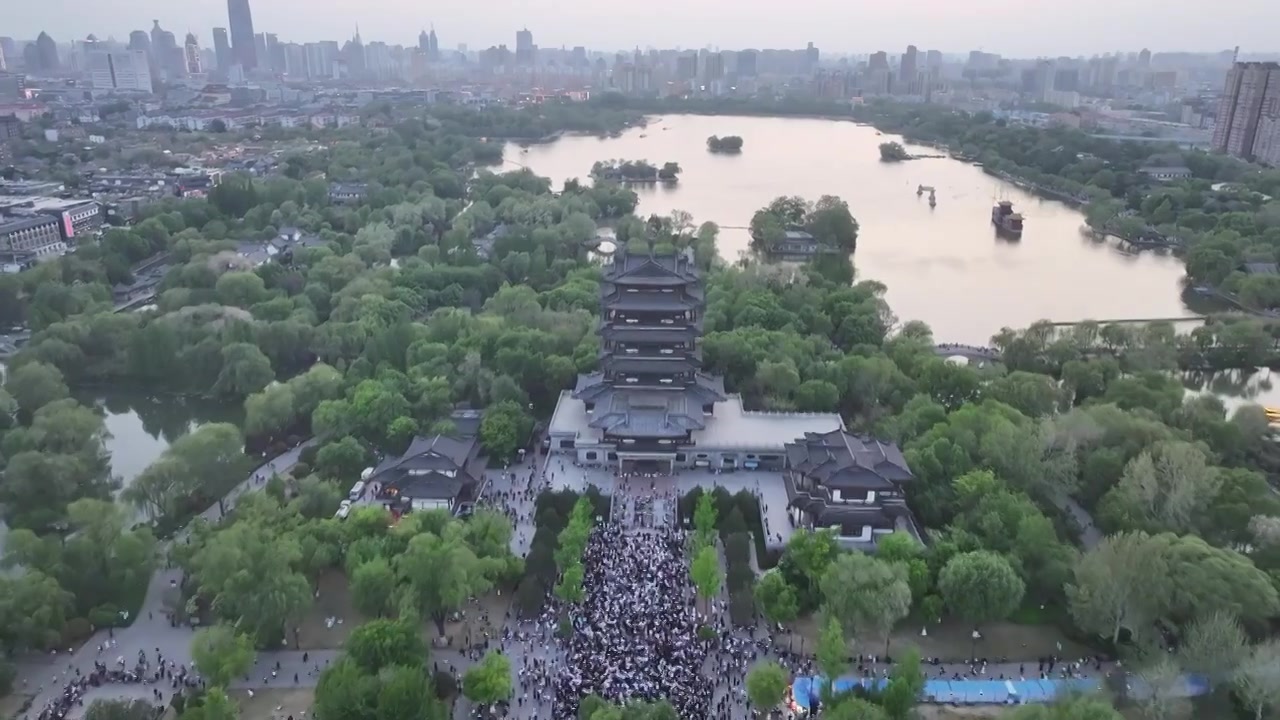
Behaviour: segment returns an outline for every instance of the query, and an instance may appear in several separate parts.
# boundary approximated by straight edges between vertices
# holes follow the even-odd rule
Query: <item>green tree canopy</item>
[[[226,688],[232,680],[246,673],[253,664],[255,653],[251,639],[236,632],[232,627],[220,624],[198,629],[192,641],[191,650],[192,659],[200,674],[213,687]]]

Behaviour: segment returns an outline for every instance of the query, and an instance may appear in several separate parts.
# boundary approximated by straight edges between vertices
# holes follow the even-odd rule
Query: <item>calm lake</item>
[[[887,299],[899,319],[928,322],[938,341],[984,345],[1003,327],[1021,328],[1043,319],[1058,321],[1188,317],[1198,314],[1185,304],[1182,261],[1168,254],[1126,252],[1116,242],[1101,242],[1084,233],[1084,215],[1075,208],[1030,194],[969,164],[947,158],[881,163],[878,144],[903,139],[849,122],[809,119],[677,115],[653,117],[646,128],[632,128],[616,138],[573,136],[524,150],[513,143],[505,147],[506,170],[521,164],[552,180],[555,187],[571,177],[586,180],[593,162],[612,159],[679,163],[682,169],[678,186],[637,186],[640,216],[686,210],[696,222],[713,221],[722,226],[718,251],[732,261],[749,248],[747,227],[754,212],[779,195],[799,195],[812,201],[827,193],[845,199],[861,227],[854,259],[859,278],[877,280],[888,286]],[[1280,388],[1273,387],[1269,370],[1185,376],[1189,392],[1214,392],[1231,408],[1249,402],[1280,407]],[[998,238],[989,218],[994,202],[1009,199],[1026,220],[1020,243]],[[705,147],[710,135],[739,135],[745,140],[741,155],[712,154]],[[935,187],[938,203],[934,209],[916,192],[919,185]],[[939,150],[904,143],[913,154],[937,154]]]
[[[752,117],[661,116],[614,139],[568,137],[523,151],[513,144],[506,147],[507,169],[520,162],[558,185],[567,178],[586,179],[593,162],[608,159],[644,159],[654,164],[677,161],[683,170],[677,187],[638,187],[641,215],[686,210],[699,222],[713,221],[724,227],[718,244],[721,255],[732,261],[749,246],[747,227],[754,212],[779,195],[799,195],[813,201],[825,193],[846,199],[861,228],[854,260],[860,278],[886,283],[888,302],[901,321],[916,319],[929,323],[938,341],[983,345],[1004,326],[1022,328],[1037,320],[1074,321],[1086,319],[1169,318],[1193,315],[1180,298],[1183,266],[1177,258],[1149,253],[1133,254],[1083,235],[1084,215],[1063,203],[1040,199],[973,166],[947,158],[887,164],[879,162],[879,143],[899,139],[850,122]],[[997,199],[1011,200],[1026,219],[1022,242],[999,240],[990,221],[991,207]],[[745,141],[740,155],[712,154],[705,147],[710,135],[740,135]],[[936,188],[938,204],[933,210],[916,191],[919,184]],[[935,149],[907,146],[916,153],[938,153]]]
[[[81,404],[98,408],[103,414],[105,427],[108,434],[105,444],[110,457],[111,474],[121,482],[121,489],[127,486],[168,448],[173,441],[200,426],[212,422],[231,422],[241,426],[243,419],[242,405],[220,403],[205,399],[168,396],[150,396],[137,391],[113,389],[76,392],[74,396]],[[0,553],[2,553],[7,529],[0,519]],[[4,379],[4,366],[0,363],[0,380]]]
[[[114,390],[78,393],[76,397],[82,404],[97,406],[104,415],[104,422],[109,436],[105,443],[111,456],[111,473],[121,481],[121,488],[125,487],[163,453],[173,441],[204,424],[214,422],[230,422],[240,426],[243,422],[243,410],[241,404],[228,404],[201,398],[187,398],[167,395],[151,396],[137,391]]]

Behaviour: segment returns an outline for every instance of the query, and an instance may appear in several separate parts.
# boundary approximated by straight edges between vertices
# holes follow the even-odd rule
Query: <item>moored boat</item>
[[[1020,238],[1023,230],[1023,219],[1022,215],[1013,211],[1013,204],[1010,200],[998,201],[992,211],[992,222],[1000,233],[1015,238]]]

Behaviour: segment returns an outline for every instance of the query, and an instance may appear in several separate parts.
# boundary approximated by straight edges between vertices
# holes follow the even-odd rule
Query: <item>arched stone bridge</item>
[[[971,363],[997,363],[1001,361],[1002,356],[1000,351],[994,348],[959,344],[939,344],[934,347],[935,354],[942,358],[957,357],[963,357]]]

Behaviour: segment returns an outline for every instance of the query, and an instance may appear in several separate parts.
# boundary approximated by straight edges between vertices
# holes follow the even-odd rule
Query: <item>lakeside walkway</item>
[[[160,546],[161,564],[153,574],[140,612],[129,627],[98,631],[79,648],[20,658],[13,695],[33,697],[29,711],[19,715],[35,717],[44,706],[59,696],[67,683],[76,676],[76,669],[87,676],[97,660],[111,665],[117,657],[135,658],[141,650],[154,660],[158,652],[169,662],[193,668],[190,647],[196,629],[188,625],[172,626],[165,613],[164,596],[182,581],[183,570],[163,565],[163,556],[173,542],[181,542],[189,534],[190,522],[171,541]],[[323,669],[341,655],[341,648],[259,651],[247,678],[238,678],[230,683],[230,688],[244,690],[314,688]],[[237,499],[248,493],[263,489],[270,475],[288,473],[298,462],[303,449],[316,443],[314,437],[253,470],[242,482],[197,517],[214,523],[233,508]],[[160,689],[167,704],[174,690],[166,682],[157,684],[108,684],[89,689],[83,697],[86,707],[94,701],[139,697],[142,688],[148,698],[152,689]],[[489,493],[512,489],[512,477],[528,477],[540,455],[510,468],[511,476],[500,470],[485,471]],[[532,539],[532,500],[520,508],[528,515],[524,522],[517,522],[512,540],[512,550],[523,558]],[[461,650],[432,648],[431,660],[460,674],[473,661]],[[466,719],[469,705],[465,700],[455,704],[455,718]]]
[[[165,565],[164,556],[171,545],[186,538],[190,529],[189,523],[169,542],[161,545],[158,553],[160,563],[150,580],[143,604],[130,627],[98,630],[79,648],[68,653],[56,651],[42,657],[30,656],[18,660],[14,694],[34,696],[29,714],[36,714],[46,704],[60,695],[66,682],[75,676],[75,669],[89,675],[96,661],[112,663],[119,655],[131,660],[142,650],[152,657],[158,652],[179,665],[191,666],[190,645],[195,629],[186,625],[172,626],[166,615],[164,598],[169,589],[181,583],[182,570]],[[296,465],[301,452],[316,441],[312,439],[295,447],[257,468],[219,502],[212,505],[197,517],[213,523],[223,516],[223,506],[230,511],[238,497],[266,486],[256,478],[286,473]],[[105,685],[95,689],[86,698],[100,699],[127,696],[134,685]],[[283,668],[292,653],[282,651],[259,654],[259,666],[273,666],[278,658]],[[300,687],[305,672],[299,668]]]

